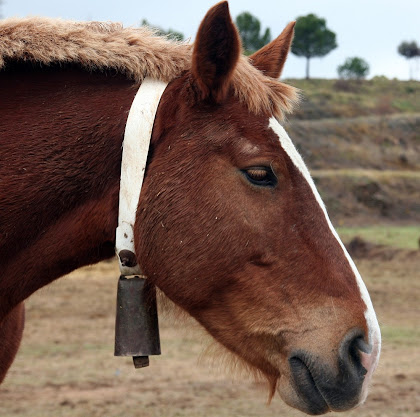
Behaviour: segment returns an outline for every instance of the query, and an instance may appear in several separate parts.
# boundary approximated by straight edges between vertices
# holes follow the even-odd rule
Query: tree
[[[367,75],[369,71],[369,65],[364,59],[357,57],[353,57],[351,58],[347,58],[343,65],[338,66],[337,71],[340,78],[349,79],[358,79],[356,80],[364,79]]]
[[[184,35],[180,32],[176,31],[172,29],[169,29],[166,31],[161,28],[160,27],[149,24],[147,20],[143,19],[141,23],[141,26],[147,26],[154,30],[158,35],[162,36],[166,36],[170,39],[176,40],[179,41],[183,41],[184,39]]]
[[[260,35],[261,28],[261,24],[259,20],[249,12],[244,12],[237,16],[235,22],[242,40],[243,45],[245,54],[249,55],[253,53],[271,41],[271,36],[270,29],[267,27],[263,35]]]
[[[326,26],[326,20],[318,17],[314,14],[309,14],[306,16],[301,16],[296,19],[295,34],[294,40],[292,44],[291,52],[296,55],[306,57],[306,79],[310,78],[309,74],[310,58],[315,57],[322,57],[329,53],[332,50],[337,47],[335,33],[329,30]]]
[[[420,55],[420,49],[415,41],[409,42],[403,41],[398,47],[398,53],[405,57],[407,60],[411,60],[412,58],[419,57]],[[409,62],[410,79],[412,79],[413,78],[412,73],[412,69],[410,64]]]

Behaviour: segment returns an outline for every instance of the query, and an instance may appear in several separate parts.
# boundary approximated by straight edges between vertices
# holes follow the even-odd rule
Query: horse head
[[[287,404],[311,414],[348,410],[365,401],[369,381],[378,361],[380,348],[380,331],[368,293],[356,268],[332,226],[320,197],[306,167],[275,114],[266,110],[256,111],[245,104],[235,92],[232,83],[241,61],[241,45],[237,30],[231,20],[226,1],[211,8],[201,24],[194,46],[191,68],[169,84],[160,102],[153,130],[148,166],[137,212],[135,231],[135,245],[139,263],[149,279],[175,303],[197,320],[218,342],[268,379],[272,394],[277,390]],[[280,75],[292,41],[294,24],[290,23],[279,37],[250,57],[255,70],[274,83]]]

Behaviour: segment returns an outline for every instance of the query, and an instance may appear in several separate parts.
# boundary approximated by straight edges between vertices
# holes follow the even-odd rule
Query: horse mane
[[[22,61],[38,63],[42,65],[57,64],[77,64],[89,71],[100,70],[111,70],[124,75],[139,83],[147,76],[169,82],[191,68],[192,44],[174,41],[156,34],[153,30],[145,27],[135,28],[131,27],[125,28],[119,23],[85,22],[76,22],[50,18],[30,17],[28,18],[9,18],[0,21],[0,70],[4,68],[9,61]],[[263,74],[253,66],[247,57],[241,56],[232,78],[233,91],[240,101],[246,104],[249,110],[254,113],[271,113],[281,120],[286,113],[290,113],[298,100],[298,94],[295,88]]]

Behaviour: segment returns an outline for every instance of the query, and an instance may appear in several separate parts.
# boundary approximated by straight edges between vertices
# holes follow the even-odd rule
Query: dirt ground
[[[215,357],[206,353],[206,347],[213,342],[191,321],[160,315],[162,356],[151,358],[151,367],[139,370],[134,369],[129,358],[113,357],[113,341],[116,287],[118,272],[115,263],[103,263],[82,269],[37,292],[27,301],[27,324],[21,350],[5,382],[0,389],[0,417],[96,417],[120,417],[231,416],[304,416],[288,407],[277,396],[268,407],[264,388],[243,377],[233,378],[230,371],[224,370]],[[402,252],[389,259],[378,257],[356,261],[370,291],[383,333],[383,348],[379,368],[376,373],[369,397],[365,405],[343,415],[363,417],[414,417],[420,415],[419,303],[420,289],[420,255]]]

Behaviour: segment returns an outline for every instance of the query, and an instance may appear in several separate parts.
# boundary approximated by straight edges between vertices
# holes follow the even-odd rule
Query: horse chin
[[[308,387],[307,397],[303,398],[295,389],[291,383],[289,377],[281,376],[277,385],[277,392],[285,403],[291,407],[310,415],[320,415],[325,414],[331,411],[329,407],[315,385]]]

